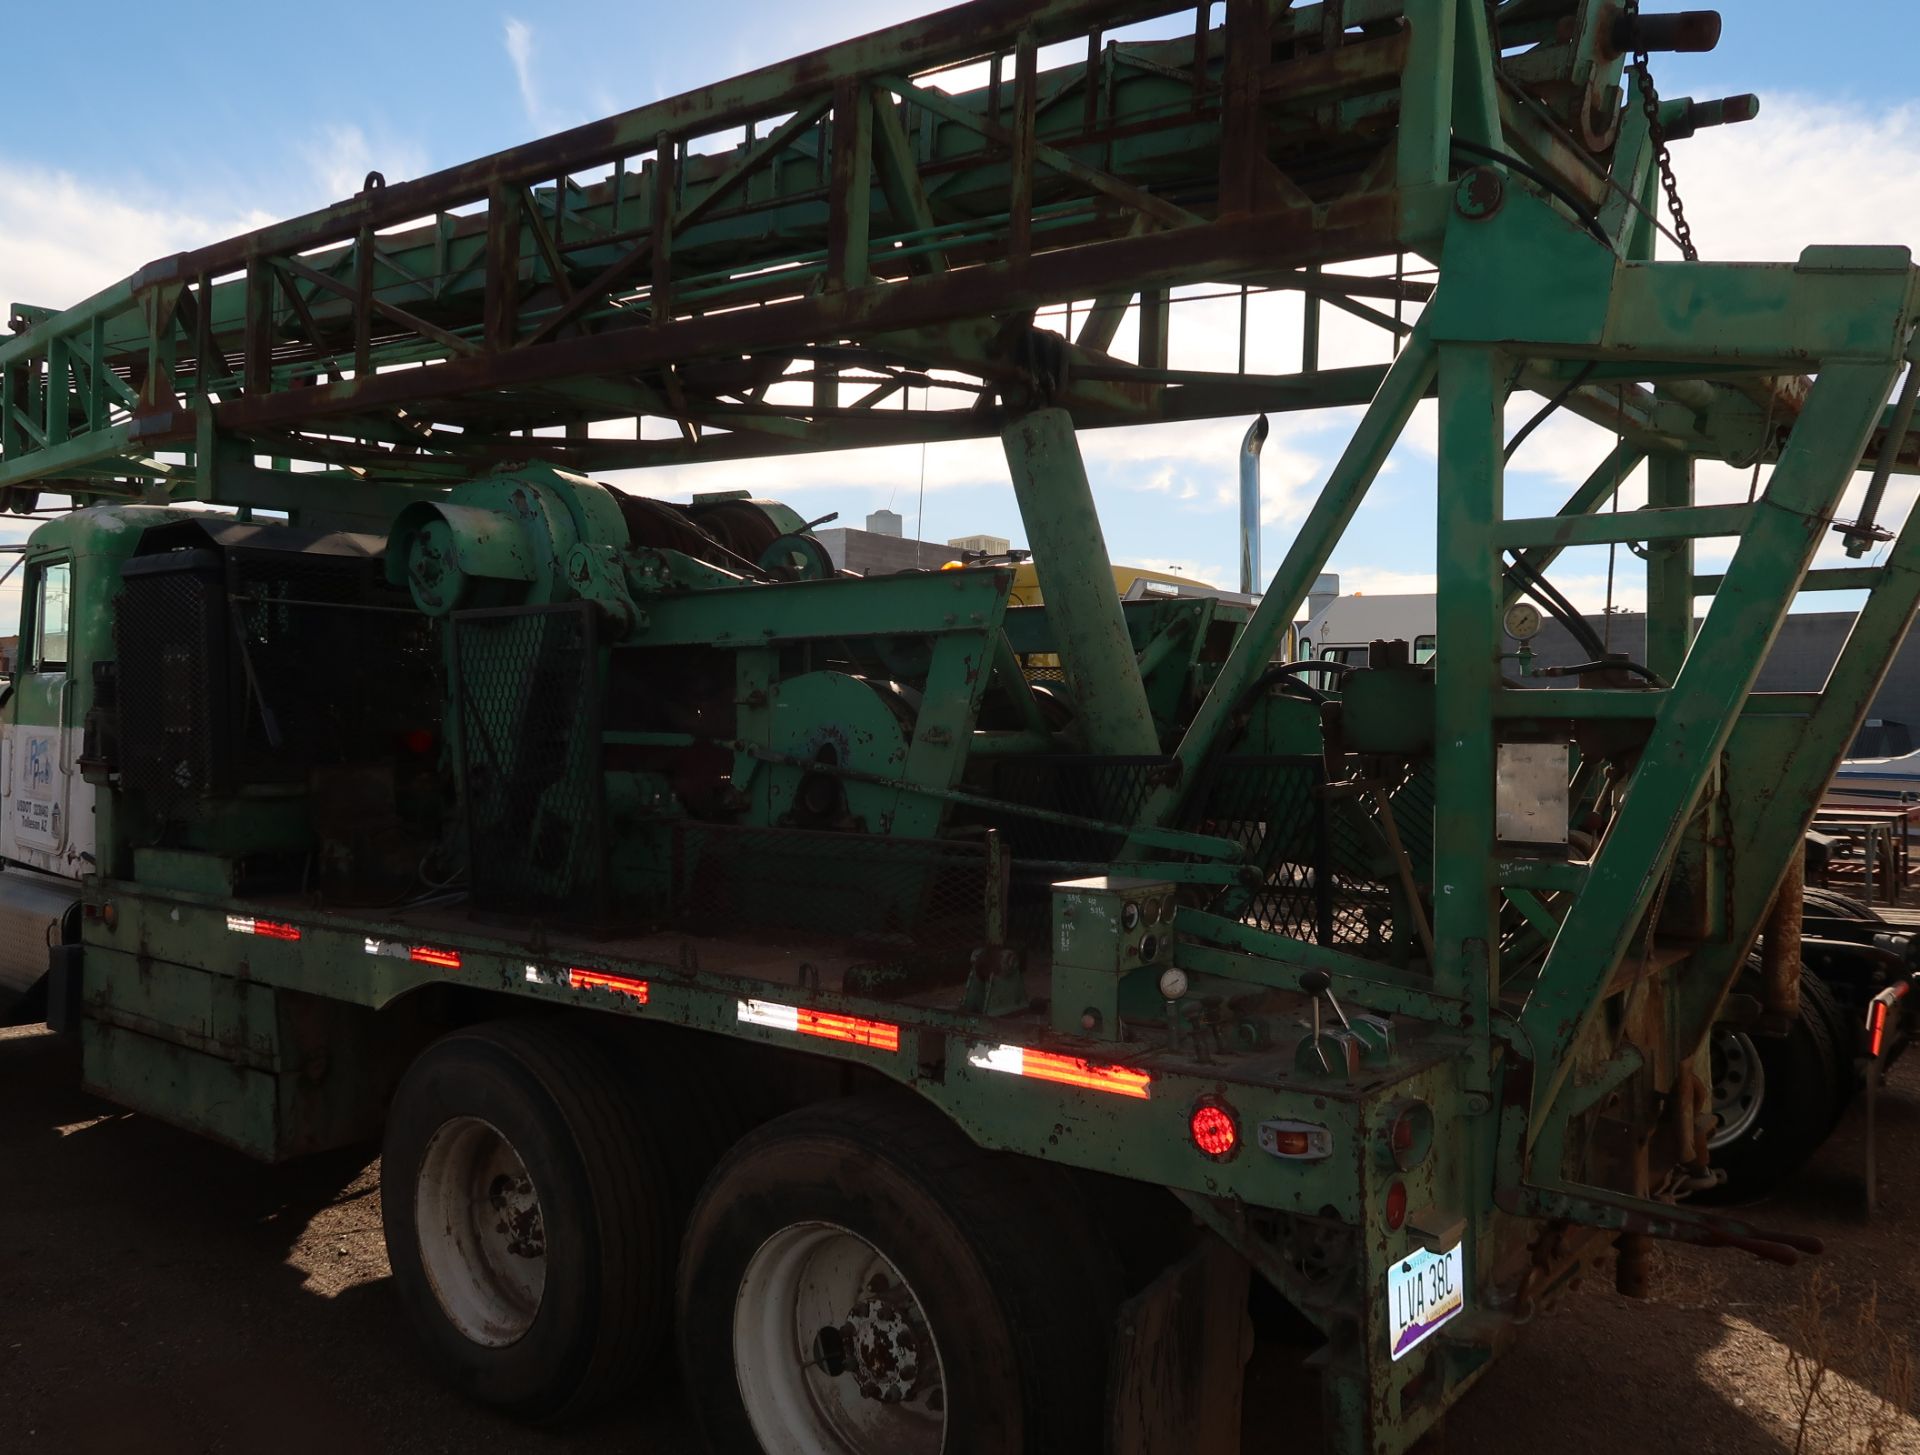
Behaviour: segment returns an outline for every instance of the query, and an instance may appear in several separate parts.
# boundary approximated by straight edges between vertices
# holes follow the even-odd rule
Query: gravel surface
[[[444,1394],[422,1367],[389,1299],[376,1167],[359,1154],[276,1170],[81,1094],[72,1049],[46,1033],[0,1030],[0,1451],[70,1455],[341,1455],[345,1452],[592,1455],[697,1450],[667,1370],[623,1412],[564,1434],[530,1431]],[[1814,1165],[1755,1219],[1824,1237],[1829,1252],[1799,1269],[1780,1269],[1738,1253],[1662,1247],[1660,1288],[1652,1301],[1634,1304],[1594,1284],[1536,1320],[1519,1347],[1498,1363],[1421,1455],[1761,1455],[1793,1451],[1797,1424],[1788,1350],[1824,1341],[1834,1345],[1813,1432],[1800,1455],[1920,1455],[1920,1422],[1905,1413],[1873,1416],[1863,1389],[1882,1385],[1887,1342],[1920,1335],[1920,1168],[1901,1151],[1920,1142],[1920,1056],[1899,1068],[1881,1104],[1881,1213],[1870,1223],[1861,1218],[1864,1123],[1858,1104]],[[1815,1332],[1805,1314],[1811,1268],[1818,1268],[1829,1311]],[[1876,1292],[1879,1334],[1860,1334],[1858,1312]],[[1248,1442],[1247,1448],[1296,1454],[1294,1438]]]

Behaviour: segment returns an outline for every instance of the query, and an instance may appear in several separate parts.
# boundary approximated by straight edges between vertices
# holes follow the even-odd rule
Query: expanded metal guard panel
[[[1250,924],[1288,936],[1351,949],[1386,950],[1400,940],[1398,872],[1371,793],[1326,794],[1323,764],[1317,757],[1246,756],[1225,758],[1209,784],[1191,827],[1240,842],[1265,877],[1240,915]],[[1430,765],[1423,764],[1399,780],[1386,797],[1417,885],[1428,882],[1432,857],[1434,799]]]
[[[1191,828],[1242,843],[1249,861],[1262,869],[1265,878],[1241,915],[1251,924],[1298,938],[1332,944],[1336,938],[1326,801],[1320,791],[1325,775],[1317,757],[1242,757],[1226,759],[1212,778]]]
[[[1415,764],[1389,797],[1397,828],[1418,883],[1431,883],[1435,838],[1436,793],[1433,762],[1424,760]]]
[[[602,759],[602,694],[595,628],[597,607],[588,602],[460,613],[451,618],[451,662],[458,734],[459,777],[465,797],[472,904],[479,914],[559,916],[584,927],[601,923],[606,912],[605,786]]]
[[[120,718],[118,736],[123,790],[164,812],[216,789],[230,764],[228,714],[219,709],[227,681],[228,624],[219,559],[212,551],[200,551],[179,563],[182,569],[128,577],[116,608],[115,627]]]
[[[1134,756],[1047,755],[1004,759],[994,765],[993,796],[1013,804],[1123,826],[1137,822],[1145,802],[1172,760],[1162,757]],[[1005,836],[1010,851],[1017,859],[1099,864],[1115,858],[1124,846],[1126,833],[1047,822],[1011,812],[994,823]]]

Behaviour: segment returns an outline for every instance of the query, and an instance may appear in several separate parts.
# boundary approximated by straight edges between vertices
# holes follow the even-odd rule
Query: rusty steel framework
[[[1509,3],[1492,10],[1503,53],[1475,127],[1446,124],[1452,36],[1404,24],[1398,0],[1346,0],[1306,7],[1260,0],[1182,7],[1159,0],[995,0],[936,15],[416,180],[368,186],[340,205],[156,263],[64,314],[18,307],[0,355],[0,487],[285,503],[253,455],[431,485],[527,454],[527,432],[563,429],[540,453],[584,471],[996,434],[1012,406],[1043,398],[1071,410],[1081,427],[1366,402],[1382,368],[1320,369],[1316,333],[1322,303],[1403,335],[1402,306],[1430,296],[1429,281],[1324,271],[1322,266],[1433,249],[1446,214],[1437,194],[1461,166],[1502,152],[1629,250],[1650,240],[1652,156],[1630,145],[1624,170],[1603,162],[1646,121],[1620,107],[1626,21],[1607,4]],[[1168,369],[1169,290],[1199,282],[1298,290],[1309,302],[1299,373]],[[1648,444],[1701,443],[1682,412],[1593,377],[1567,403]],[[907,409],[931,370],[978,397],[964,408]],[[1747,113],[1744,102],[1671,108],[1667,136]],[[1071,340],[1032,322],[1038,308],[1094,298]],[[673,438],[600,438],[594,424],[669,421]],[[1189,34],[1165,40],[1108,39],[1114,31],[1185,17]],[[1667,17],[1642,38],[1652,45],[1701,44],[1702,32]],[[943,72],[971,63],[985,78],[949,95]],[[1130,306],[1139,332],[1131,359],[1112,351]]]

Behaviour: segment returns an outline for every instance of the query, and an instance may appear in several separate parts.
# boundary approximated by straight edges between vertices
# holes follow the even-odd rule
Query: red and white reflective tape
[[[896,1024],[753,999],[738,1001],[737,1018],[740,1023],[755,1025],[897,1053],[901,1030]]]
[[[524,976],[527,983],[579,990],[595,990],[623,996],[641,1005],[650,1003],[650,982],[646,979],[588,967],[543,967],[534,963],[525,963]]]
[[[423,945],[413,945],[403,941],[383,940],[369,937],[364,942],[365,954],[405,959],[413,962],[447,968],[460,968],[462,962],[459,952],[455,950]]]
[[[301,931],[297,926],[284,922],[247,916],[227,915],[226,926],[230,932],[295,942],[301,938]]]
[[[649,982],[645,980],[587,968],[569,967],[566,973],[567,984],[574,989],[595,989],[625,996],[643,1005],[648,1003],[650,994]]]
[[[969,1064],[978,1068],[1140,1099],[1149,1099],[1152,1078],[1149,1073],[1123,1066],[1090,1062],[1086,1059],[1007,1044],[993,1046],[975,1045],[968,1052]]]

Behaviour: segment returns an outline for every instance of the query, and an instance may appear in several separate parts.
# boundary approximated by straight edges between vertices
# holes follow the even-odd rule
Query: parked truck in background
[[[1166,0],[981,0],[615,117],[157,263],[66,311],[19,307],[0,349],[0,488],[17,508],[71,499],[28,543],[21,662],[6,701],[2,887],[16,927],[45,910],[45,1004],[99,1095],[271,1160],[382,1137],[382,1212],[397,1308],[450,1383],[522,1418],[560,1420],[680,1370],[706,1443],[720,1452],[1237,1451],[1253,1280],[1297,1314],[1324,1391],[1319,1413],[1268,1442],[1365,1455],[1406,1451],[1579,1272],[1609,1257],[1638,1289],[1652,1237],[1792,1261],[1811,1243],[1699,1203],[1728,1190],[1709,1067],[1716,1024],[1768,1045],[1822,1029],[1791,872],[1812,810],[1920,601],[1920,522],[1900,523],[1824,690],[1756,695],[1753,677],[1858,469],[1908,470],[1918,275],[1904,247],[1813,248],[1795,265],[1655,260],[1652,221],[1667,142],[1754,114],[1753,99],[1659,100],[1645,54],[1712,44],[1719,19],[1587,0],[1377,0],[1195,11]],[[1126,423],[1357,406],[1358,426],[1256,606],[1182,594],[1119,599],[1076,432]],[[1002,442],[1045,605],[1015,605],[1007,568],[849,577],[771,488],[662,501],[607,479],[652,464],[731,459],[757,488],[792,451],[986,435]],[[1360,663],[1277,659],[1306,596],[1417,405],[1438,395],[1436,657],[1380,640]],[[1647,542],[1646,660],[1542,690],[1507,686],[1502,614],[1572,544]],[[1177,289],[1239,282],[1303,293],[1302,369],[1279,377],[1171,365]],[[1519,387],[1607,423],[1619,442],[1556,517],[1509,517],[1501,498],[1504,402]],[[1328,295],[1394,336],[1378,364],[1322,368],[1317,339]],[[1762,456],[1776,469],[1753,504],[1695,504],[1693,461]],[[1596,511],[1645,458],[1650,509]],[[1693,573],[1694,539],[1739,537],[1722,577]],[[1420,255],[1438,281],[1325,265]],[[1036,309],[1090,298],[1071,337],[1034,325]]]

